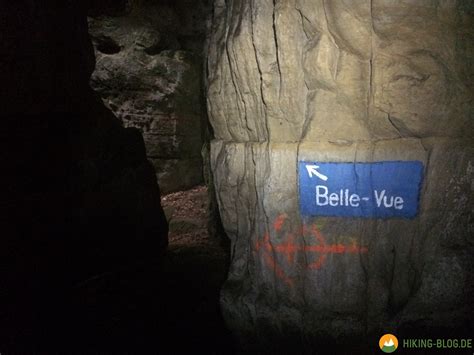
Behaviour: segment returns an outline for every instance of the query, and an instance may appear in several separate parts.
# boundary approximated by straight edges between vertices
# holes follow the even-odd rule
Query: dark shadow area
[[[225,273],[212,264],[208,256],[200,256],[196,250],[190,250],[185,253],[169,253],[162,265],[148,264],[122,271],[102,274],[81,282],[69,288],[42,287],[34,292],[34,302],[16,303],[20,308],[13,309],[9,317],[2,316],[2,324],[8,325],[2,331],[2,351],[14,353],[22,352],[49,353],[56,351],[63,353],[117,353],[130,352],[181,353],[192,351],[221,354],[233,352],[232,340],[222,321],[218,304],[218,290]]]
[[[220,314],[219,291],[227,271],[227,259],[221,255],[215,257],[201,247],[183,247],[165,253],[167,225],[160,205],[158,187],[150,165],[146,164],[143,143],[137,131],[107,124],[92,141],[104,142],[114,148],[91,153],[89,159],[77,158],[84,153],[77,147],[83,147],[83,133],[91,130],[83,119],[88,116],[69,113],[49,114],[47,121],[40,115],[9,116],[8,138],[21,136],[23,124],[27,123],[30,130],[22,144],[8,141],[16,152],[3,161],[8,167],[8,190],[2,201],[2,274],[0,346],[2,352],[50,353],[57,350],[66,353],[102,351],[107,352],[139,351],[182,352],[200,349],[208,353],[231,353],[233,345]],[[98,109],[109,117],[104,108]]]
[[[87,31],[87,7],[83,3],[54,1],[47,5],[29,1],[1,3],[0,14],[0,77],[4,85],[0,96],[2,189],[0,205],[0,350],[1,354],[20,353],[181,353],[185,352],[232,353],[233,344],[221,318],[218,299],[220,286],[226,276],[225,257],[216,260],[195,247],[166,252],[168,241],[168,223],[162,208],[155,170],[148,160],[142,134],[135,128],[125,128],[90,89],[89,79],[94,67],[94,54]],[[119,44],[104,40],[104,52],[117,52]]]
[[[97,50],[104,54],[115,54],[120,52],[120,45],[117,44],[112,38],[105,36],[99,36],[93,39],[97,42]]]

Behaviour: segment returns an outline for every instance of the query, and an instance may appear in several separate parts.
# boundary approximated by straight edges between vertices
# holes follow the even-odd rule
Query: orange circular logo
[[[379,346],[382,351],[386,353],[391,353],[395,351],[398,347],[398,341],[397,337],[392,334],[385,334],[380,338],[379,342]]]

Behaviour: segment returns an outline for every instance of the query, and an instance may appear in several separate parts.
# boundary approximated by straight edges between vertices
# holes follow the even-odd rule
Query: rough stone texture
[[[0,341],[5,351],[36,353],[42,344],[60,346],[68,341],[63,335],[75,334],[73,305],[66,306],[78,283],[97,274],[118,270],[145,261],[160,261],[166,248],[168,227],[160,202],[160,192],[152,165],[147,160],[142,136],[137,129],[123,127],[118,119],[94,95],[88,83],[94,67],[93,49],[87,32],[86,7],[83,3],[58,1],[45,3],[30,0],[18,2],[2,2],[0,12],[0,76],[2,80],[0,100],[2,182],[0,257],[0,316],[1,320]]]
[[[202,182],[202,164],[201,151],[205,112],[202,105],[202,55],[206,18],[210,12],[206,1],[201,1],[196,5],[184,0],[173,3],[168,3],[160,1],[138,2],[109,9],[97,9],[89,21],[89,27],[96,50],[97,64],[91,82],[94,89],[99,92],[104,101],[123,123],[127,127],[136,127],[143,133],[148,157],[154,164],[163,193],[185,189]],[[96,15],[104,12],[114,16]],[[191,6],[197,10],[193,12],[189,10]]]
[[[473,196],[474,160],[473,77],[474,9],[470,1],[324,1],[216,0],[207,67],[208,112],[215,136],[211,144],[211,165],[223,225],[232,243],[232,264],[221,297],[222,307],[228,324],[244,343],[271,351],[294,345],[316,350],[318,341],[362,339],[391,331],[397,334],[440,334],[444,331],[473,332]],[[415,219],[310,218],[299,215],[298,198],[297,162],[302,160],[336,162],[367,162],[389,160],[420,160],[425,167],[419,214]],[[300,251],[305,247],[324,244],[359,245],[359,253],[325,255]],[[280,252],[289,243],[299,251]]]

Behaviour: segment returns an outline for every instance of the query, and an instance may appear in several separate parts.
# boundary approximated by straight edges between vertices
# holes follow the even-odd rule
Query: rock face
[[[129,265],[148,260],[160,260],[166,248],[168,227],[160,202],[160,192],[152,165],[147,160],[142,136],[137,129],[123,127],[118,119],[95,96],[88,83],[94,67],[93,49],[88,35],[85,5],[71,2],[53,2],[47,5],[32,0],[1,4],[0,19],[2,39],[0,46],[2,89],[0,111],[2,126],[2,167],[5,171],[1,204],[2,234],[0,248],[1,269],[0,314],[3,320],[0,341],[6,349],[29,352],[37,347],[35,339],[50,345],[68,342],[54,331],[71,332],[72,314],[68,324],[62,324],[63,308],[77,283],[98,274],[119,270]]]
[[[341,342],[375,336],[391,331],[396,334],[434,333],[442,329],[472,329],[473,269],[473,195],[474,161],[473,78],[474,8],[466,1],[436,2],[427,1],[407,2],[378,0],[366,1],[288,1],[216,0],[209,44],[207,91],[209,116],[216,137],[211,144],[211,162],[218,202],[224,227],[232,243],[232,265],[220,299],[228,324],[244,343],[261,345],[268,350],[291,344],[315,350],[319,339],[336,339]],[[334,162],[420,161],[424,169],[417,216],[413,219],[393,218],[384,219],[305,216],[299,210],[298,161]]]
[[[104,101],[121,120],[126,127],[137,127],[143,134],[149,159],[153,162],[163,191],[168,192],[186,189],[202,182],[202,164],[201,151],[205,119],[205,113],[202,103],[202,55],[206,17],[210,13],[208,4],[204,1],[192,5],[192,9],[199,9],[192,14],[190,3],[185,1],[169,4],[158,1],[145,2],[127,6],[118,6],[105,12],[108,16],[103,15],[104,9],[96,11],[103,14],[89,19],[89,27],[96,50],[97,64],[91,82],[94,89],[99,92]]]

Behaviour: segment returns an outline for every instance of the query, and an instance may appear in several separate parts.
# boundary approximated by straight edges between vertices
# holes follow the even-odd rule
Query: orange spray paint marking
[[[275,232],[279,232],[281,229],[287,217],[287,215],[285,214],[281,214],[283,215],[278,216],[274,222],[274,228]]]
[[[325,238],[316,225],[312,225],[310,229],[310,234],[315,239],[318,244],[312,245],[304,245],[296,243],[296,236],[290,233],[285,237],[283,242],[273,245],[270,242],[270,234],[267,232],[262,240],[256,242],[255,247],[257,252],[262,252],[265,263],[269,268],[273,269],[277,277],[290,286],[294,283],[285,272],[283,268],[275,259],[275,253],[284,256],[289,265],[293,264],[296,254],[301,252],[308,253],[314,253],[319,255],[317,259],[307,265],[307,269],[320,269],[324,264],[328,254],[353,254],[368,253],[367,247],[360,247],[354,241],[352,245],[336,244],[326,244]],[[280,232],[287,218],[287,214],[282,214],[276,218],[273,224],[274,232]],[[304,224],[300,229],[300,235],[303,236],[308,230]]]
[[[263,247],[263,257],[266,264],[269,268],[274,270],[275,274],[283,281],[290,286],[293,286],[293,281],[287,277],[283,269],[276,263],[274,258],[272,254],[273,248],[270,242],[270,237],[268,233],[266,233],[262,242],[258,241],[256,243],[256,251],[259,252]]]

